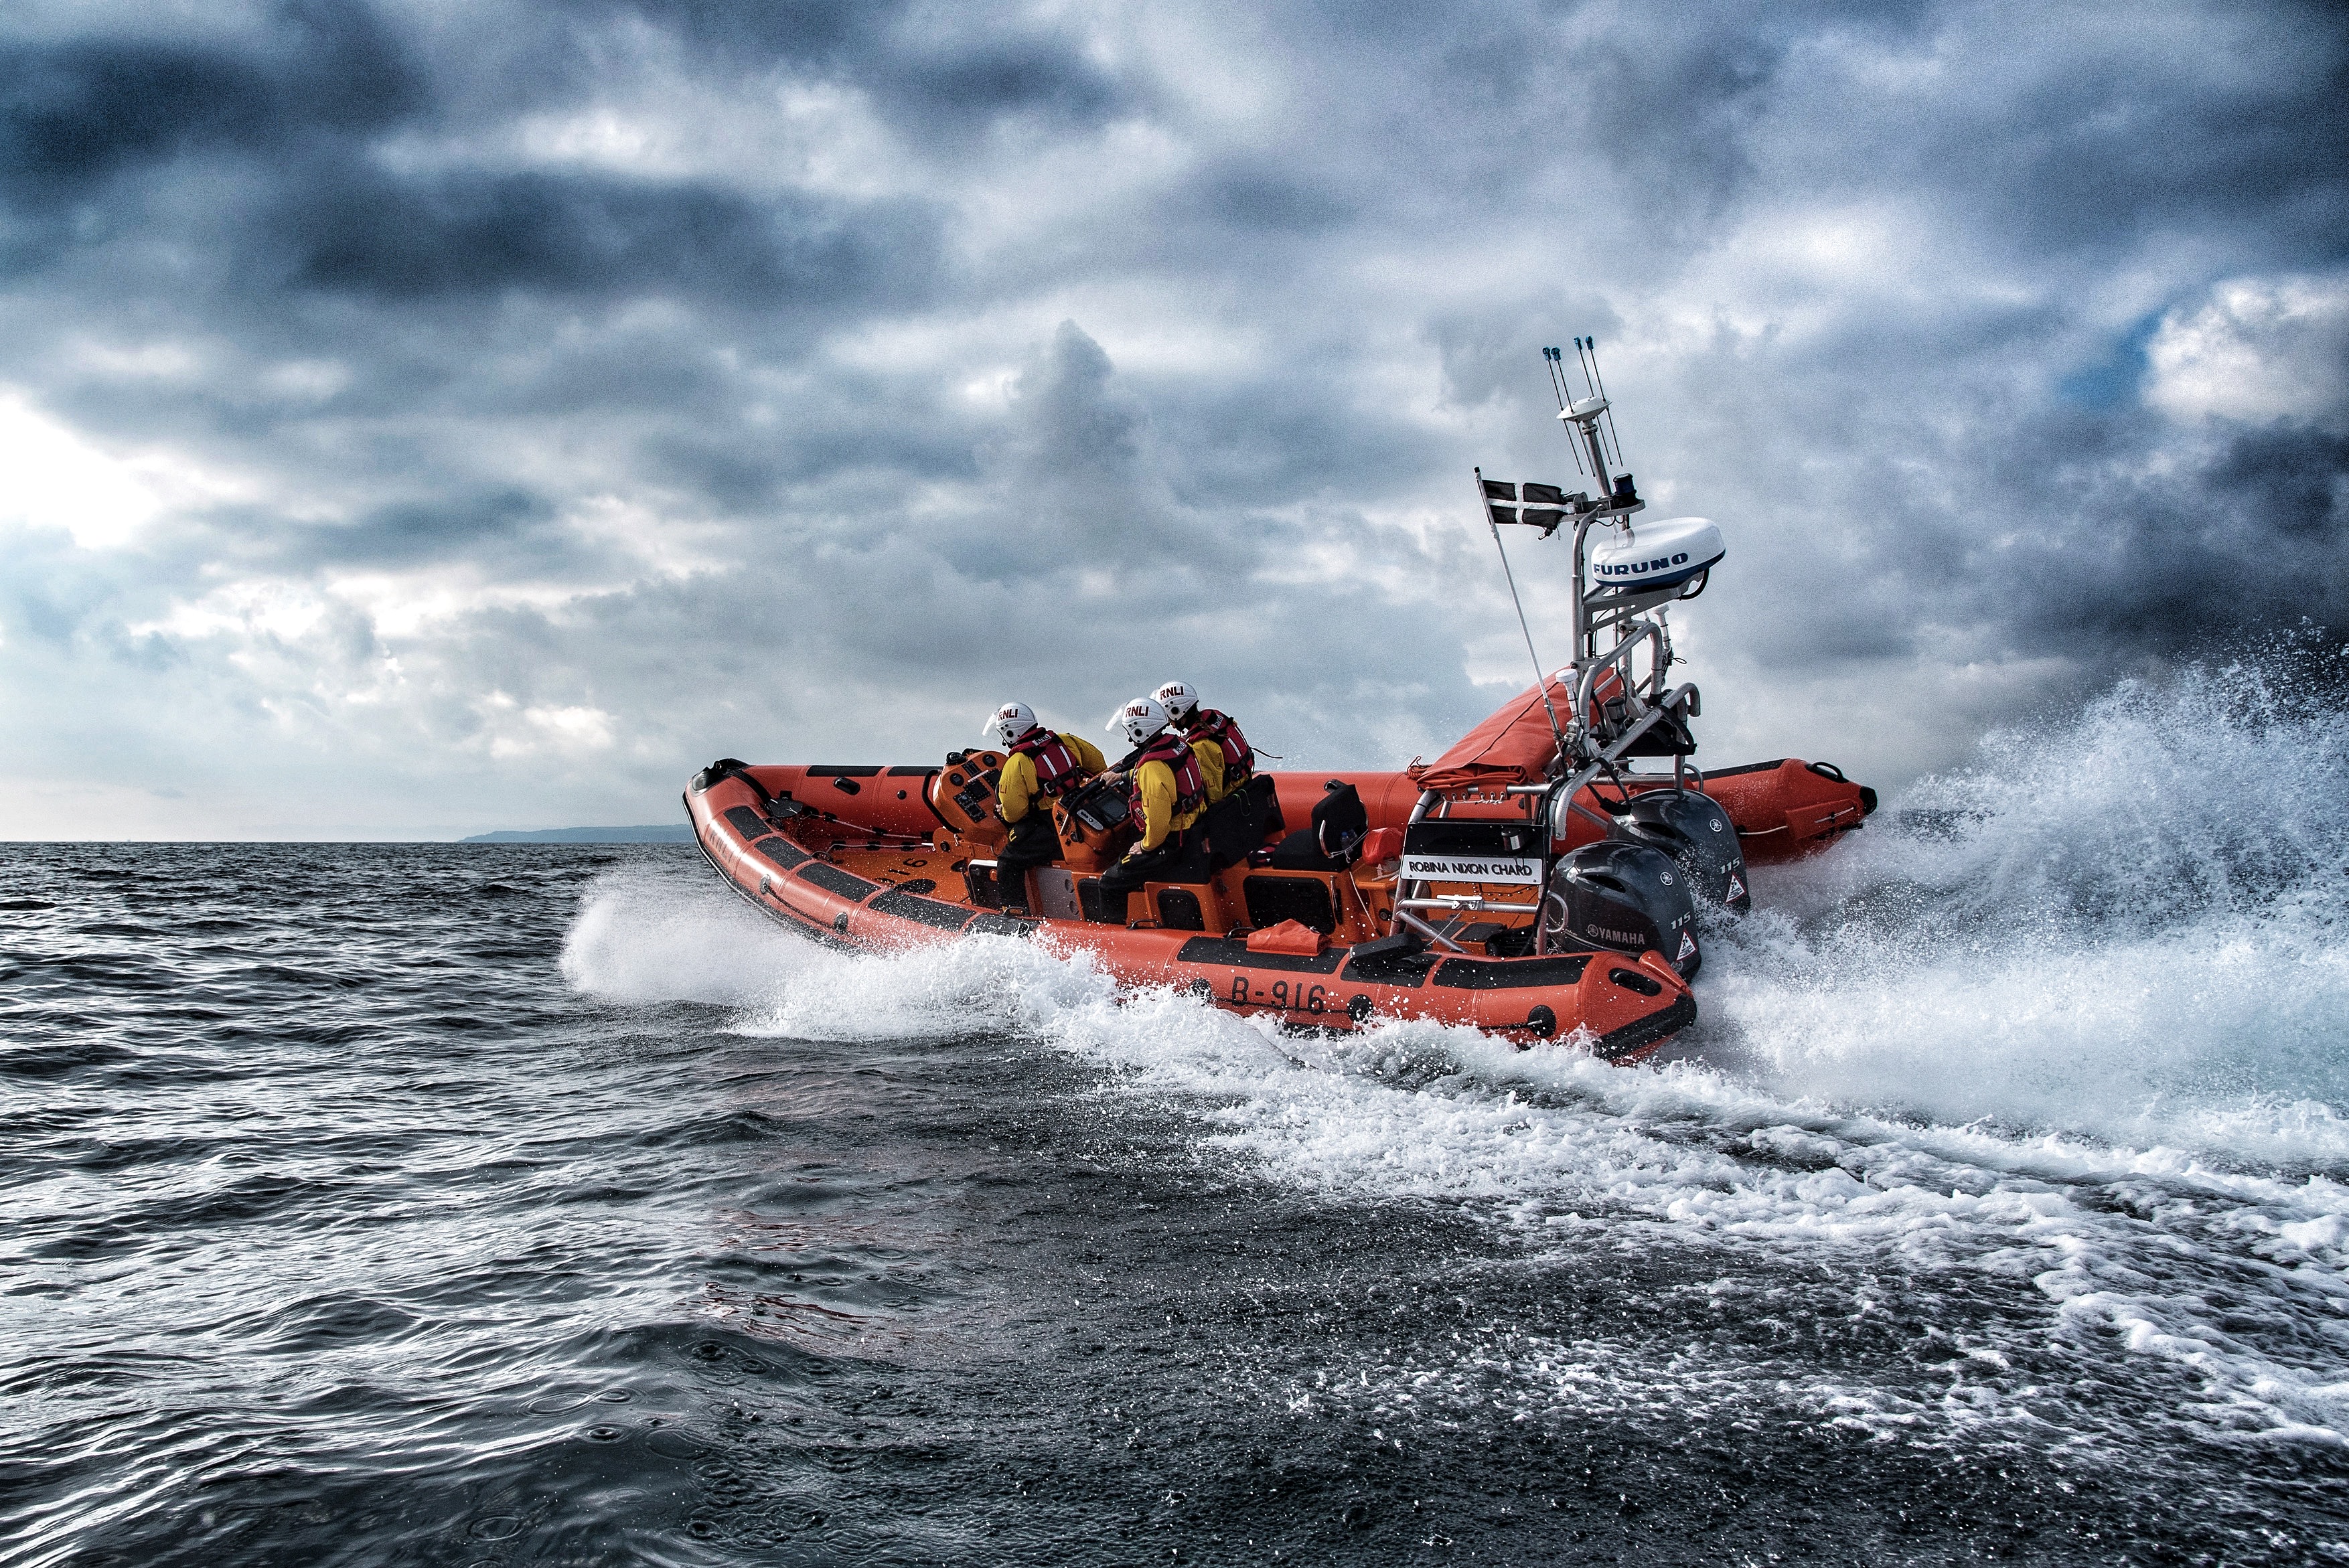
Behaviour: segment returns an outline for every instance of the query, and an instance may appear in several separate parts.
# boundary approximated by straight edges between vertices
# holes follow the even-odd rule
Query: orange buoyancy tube
[[[1315,931],[1290,929],[1288,940],[1262,941],[1230,931],[1095,925],[1072,919],[1017,920],[956,896],[955,850],[823,852],[822,841],[846,824],[817,813],[783,811],[745,769],[688,791],[685,807],[705,857],[739,894],[784,926],[829,945],[891,952],[979,934],[1038,939],[1055,954],[1088,952],[1122,985],[1176,987],[1200,994],[1224,1008],[1303,1027],[1352,1029],[1383,1019],[1424,1017],[1485,1029],[1526,1046],[1577,1037],[1603,1060],[1636,1062],[1696,1017],[1690,988],[1661,954],[1574,952],[1527,957],[1427,951],[1401,962]]]

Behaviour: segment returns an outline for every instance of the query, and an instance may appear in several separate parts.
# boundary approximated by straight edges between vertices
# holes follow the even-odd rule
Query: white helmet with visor
[[[1168,727],[1170,720],[1166,707],[1154,697],[1138,697],[1127,703],[1117,712],[1107,727],[1113,731],[1122,730],[1131,746],[1138,748]]]
[[[1004,704],[990,716],[982,727],[982,737],[994,739],[1006,748],[1037,725],[1037,720],[1031,709],[1023,703],[1014,701]]]

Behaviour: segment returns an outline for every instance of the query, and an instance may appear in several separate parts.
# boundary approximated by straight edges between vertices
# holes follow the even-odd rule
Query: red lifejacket
[[[1054,797],[1081,779],[1083,771],[1078,758],[1058,735],[1039,724],[1010,744],[1011,752],[1029,757],[1036,770],[1039,792]]]
[[[1181,732],[1169,726],[1147,741],[1133,758],[1129,796],[1130,819],[1138,826],[1144,820],[1144,810],[1139,781],[1142,766],[1153,761],[1165,764],[1173,773],[1176,798],[1173,810],[1177,817],[1205,805],[1206,786],[1196,755]]]
[[[1242,732],[1231,717],[1216,710],[1198,708],[1193,714],[1188,733],[1192,740],[1213,739],[1223,752],[1226,791],[1253,772],[1254,755]]]

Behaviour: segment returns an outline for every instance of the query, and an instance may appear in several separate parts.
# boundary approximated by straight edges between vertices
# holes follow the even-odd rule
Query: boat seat
[[[1147,882],[1143,891],[1148,911],[1162,928],[1223,935],[1243,923],[1242,903],[1237,876],[1221,873],[1207,882],[1174,883]]]
[[[1336,909],[1328,880],[1314,875],[1281,875],[1258,871],[1247,875],[1242,888],[1250,926],[1264,930],[1289,919],[1328,935],[1337,928]]]
[[[1284,828],[1276,787],[1271,778],[1258,774],[1206,812],[1199,824],[1206,838],[1209,868],[1216,872],[1242,862]]]
[[[1350,864],[1362,837],[1368,830],[1368,813],[1354,786],[1332,779],[1311,811],[1309,825],[1284,837],[1273,851],[1268,863],[1276,870],[1340,872]]]
[[[1159,924],[1163,929],[1202,932],[1207,928],[1200,894],[1202,889],[1175,886],[1161,886],[1156,888],[1154,901]]]

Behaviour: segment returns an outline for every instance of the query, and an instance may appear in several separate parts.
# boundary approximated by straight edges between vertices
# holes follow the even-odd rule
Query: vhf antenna
[[[1547,370],[1551,378],[1559,410],[1563,413],[1569,400],[1569,392],[1563,374],[1562,362],[1562,349],[1545,346],[1543,352]],[[1587,473],[1579,451],[1570,440],[1569,447],[1573,453],[1578,476]],[[1580,340],[1576,339],[1579,350]]]
[[[1606,397],[1602,376],[1598,371],[1595,337],[1577,337],[1576,342],[1579,359],[1587,356],[1585,369],[1587,382],[1595,383],[1596,395]],[[1608,429],[1614,447],[1614,460],[1619,466],[1627,466],[1612,417],[1610,398],[1605,416]]]

